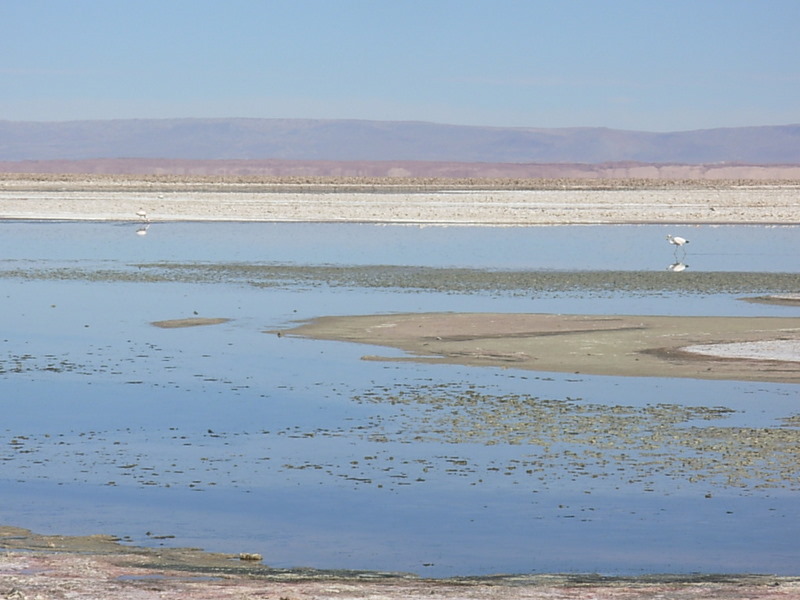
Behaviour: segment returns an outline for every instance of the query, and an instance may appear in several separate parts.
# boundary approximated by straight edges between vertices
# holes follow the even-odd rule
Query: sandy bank
[[[767,381],[800,383],[800,322],[797,318],[744,317],[591,316],[581,315],[468,313],[412,314],[323,317],[282,332],[287,335],[361,343],[402,349],[410,354],[406,360],[486,366],[505,366],[522,369],[583,374]],[[368,355],[369,360],[404,360]]]
[[[174,319],[154,322],[151,324],[157,327],[165,329],[169,329],[204,326],[221,324],[229,321],[231,319],[225,318],[214,318],[192,317],[190,318]]]

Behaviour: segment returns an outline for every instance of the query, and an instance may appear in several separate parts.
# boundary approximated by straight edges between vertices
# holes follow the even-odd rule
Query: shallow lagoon
[[[690,269],[668,277],[721,272],[796,273],[800,234],[797,227],[648,227],[455,228],[357,225],[155,223],[141,237],[133,224],[0,223],[3,331],[0,335],[0,394],[4,416],[0,431],[0,521],[46,533],[113,533],[135,544],[197,546],[216,551],[261,553],[269,565],[410,571],[429,576],[507,572],[592,571],[607,573],[682,572],[797,572],[800,514],[797,446],[764,447],[765,439],[797,431],[797,386],[758,383],[576,376],[502,369],[362,361],[374,348],[271,336],[263,332],[323,314],[426,311],[489,311],[793,316],[797,308],[741,302],[739,293],[644,288],[633,293],[591,289],[494,291],[372,288],[290,278],[258,287],[240,279],[192,282],[191,264],[380,265],[501,270],[663,272],[677,257],[664,238],[669,231],[692,239],[683,259]],[[150,326],[154,321],[195,315],[233,319],[222,325],[171,330]],[[158,263],[175,265],[185,275],[172,281],[135,280]],[[485,406],[503,419],[487,429]],[[654,445],[642,443],[664,430],[671,434]],[[521,428],[527,437],[513,438],[502,431]]]

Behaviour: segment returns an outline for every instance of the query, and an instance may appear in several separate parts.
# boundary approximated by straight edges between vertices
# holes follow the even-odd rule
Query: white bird
[[[141,209],[136,212],[136,215],[145,221],[149,221],[147,213],[144,209]]]
[[[666,238],[670,244],[680,247],[684,245],[689,243],[689,240],[678,236],[667,235]]]

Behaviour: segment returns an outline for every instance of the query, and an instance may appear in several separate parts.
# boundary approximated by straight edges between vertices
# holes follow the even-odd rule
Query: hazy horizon
[[[690,129],[663,131],[636,129],[628,129],[590,125],[554,127],[526,126],[506,126],[435,121],[420,119],[385,119],[348,118],[276,117],[230,116],[207,117],[203,116],[176,116],[174,117],[131,117],[64,119],[0,119],[0,122],[15,123],[68,123],[91,122],[134,121],[259,121],[279,121],[316,122],[331,121],[377,123],[403,123],[412,124],[416,123],[452,127],[472,127],[494,129],[555,130],[572,130],[591,129],[646,133],[683,133],[719,129],[733,129],[771,127],[790,127],[800,125],[800,118],[797,122],[772,124],[754,123],[748,125],[713,127],[699,127]]]

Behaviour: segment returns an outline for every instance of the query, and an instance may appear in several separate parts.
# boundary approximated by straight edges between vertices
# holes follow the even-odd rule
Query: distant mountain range
[[[740,163],[754,165],[800,165],[800,125],[739,127],[664,133],[618,130],[603,128],[521,128],[464,126],[417,122],[392,122],[351,120],[258,119],[232,118],[228,119],[148,119],[53,122],[24,122],[0,121],[0,161],[41,161],[132,158],[136,159],[330,161],[428,161],[474,163],[570,163],[593,164],[624,162],[695,165],[718,163]]]

